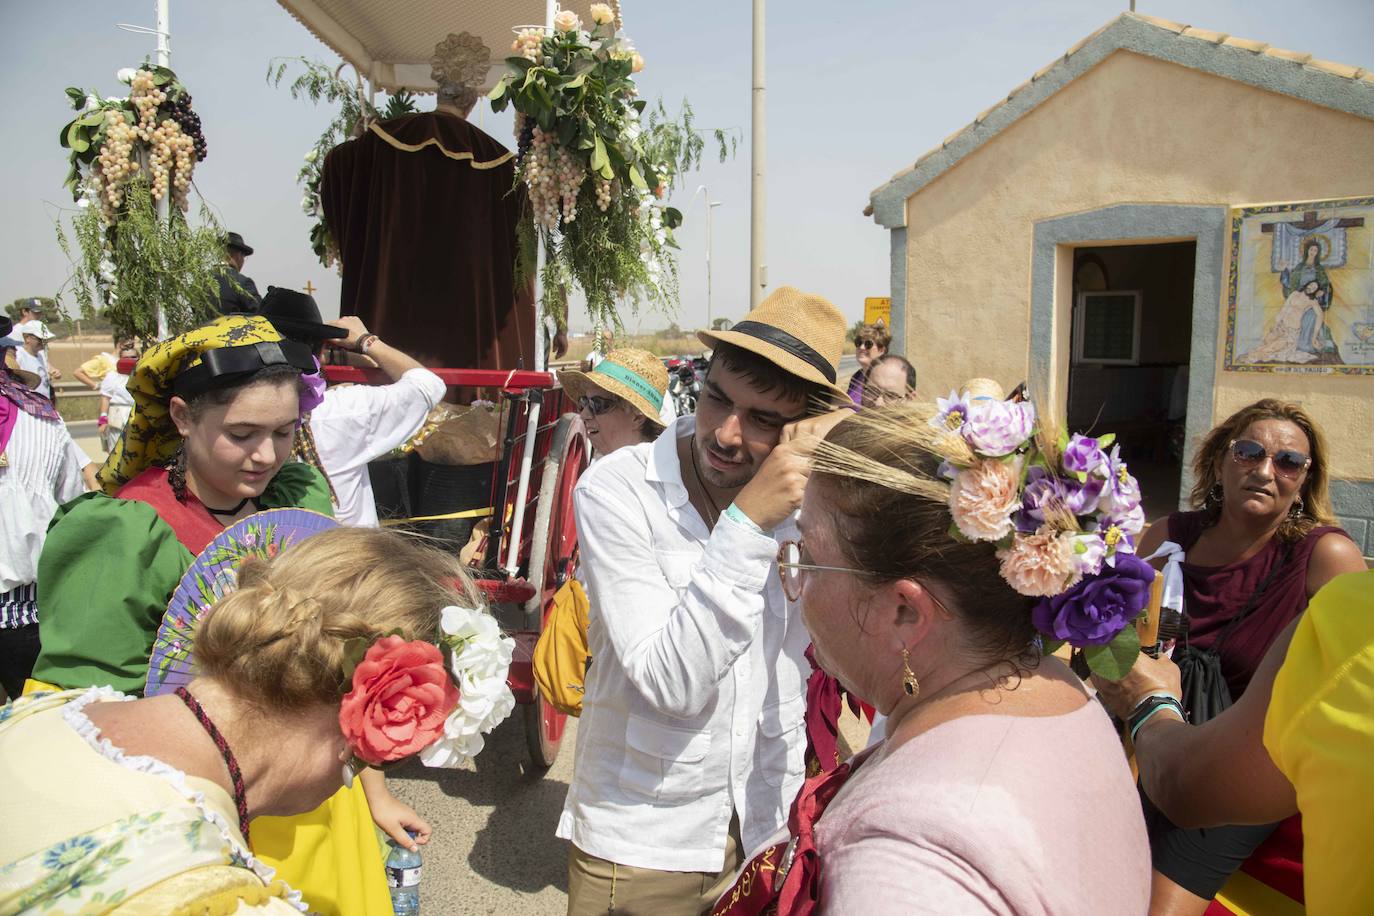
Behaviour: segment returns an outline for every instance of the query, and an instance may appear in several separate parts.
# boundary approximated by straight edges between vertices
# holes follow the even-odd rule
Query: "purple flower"
[[[933,428],[953,432],[961,431],[968,414],[968,405],[956,390],[951,390],[948,398],[937,398],[937,412],[927,423]]]
[[[323,402],[326,383],[317,360],[315,361],[316,371],[310,374],[302,374],[301,378],[302,386],[299,402],[299,411],[302,416],[308,413],[317,407]]]
[[[1096,533],[1088,533],[1074,536],[1072,540],[1073,560],[1077,569],[1084,575],[1091,575],[1099,573],[1108,548],[1102,538]]]
[[[1017,402],[977,396],[966,403],[967,416],[960,431],[965,441],[978,453],[987,457],[1001,457],[1015,452],[1032,436],[1035,420],[1035,409],[1030,401]]]
[[[1016,522],[1019,532],[1034,532],[1048,522],[1052,527],[1067,528],[1068,517],[1087,516],[1096,510],[1104,482],[1094,477],[1083,483],[1058,476],[1041,466],[1034,466],[1029,470],[1022,498],[1022,508],[1017,514]]]
[[[1128,472],[1126,463],[1120,460],[1120,446],[1114,446],[1110,454],[1106,456],[1098,472],[1105,478],[1106,486],[1100,504],[1101,511],[1126,517],[1139,507],[1141,499],[1141,493],[1139,485],[1135,478]]]
[[[1099,575],[1086,577],[1068,591],[1042,600],[1033,610],[1033,625],[1041,634],[1065,641],[1077,647],[1107,645],[1146,608],[1149,598],[1149,590],[1155,576],[1154,567],[1130,554],[1116,556],[1115,567],[1105,567]]]
[[[1063,467],[1069,472],[1090,473],[1107,460],[1100,447],[1098,439],[1087,437],[1075,432],[1069,441],[1062,458]]]

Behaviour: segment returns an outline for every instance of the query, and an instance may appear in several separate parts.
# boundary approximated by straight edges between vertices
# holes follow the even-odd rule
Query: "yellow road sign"
[[[889,328],[891,327],[891,297],[865,297],[864,322],[868,324],[873,324],[880,320]]]

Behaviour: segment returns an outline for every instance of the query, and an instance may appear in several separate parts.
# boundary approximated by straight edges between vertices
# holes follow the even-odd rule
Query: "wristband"
[[[724,511],[723,515],[741,524],[759,534],[766,534],[762,528],[745,514],[733,501]]]
[[[359,341],[357,345],[357,351],[361,354],[366,355],[368,351],[379,339],[378,335],[370,333],[363,336]]]
[[[1131,713],[1127,721],[1131,740],[1134,745],[1139,732],[1146,722],[1164,710],[1172,710],[1183,722],[1187,723],[1187,717],[1180,701],[1171,695],[1163,694],[1152,694],[1141,701]]]
[[[107,422],[108,418],[107,414],[102,413],[98,417],[98,422]]]

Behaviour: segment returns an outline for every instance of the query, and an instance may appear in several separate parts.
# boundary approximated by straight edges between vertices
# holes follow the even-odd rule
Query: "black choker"
[[[217,516],[231,516],[236,515],[249,503],[251,498],[246,497],[233,507],[228,509],[218,509],[205,505],[205,507],[210,514]]]

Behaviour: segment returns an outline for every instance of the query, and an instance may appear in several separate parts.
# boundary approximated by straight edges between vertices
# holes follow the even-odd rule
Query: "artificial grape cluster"
[[[535,126],[533,118],[517,113],[520,125],[517,138],[517,160],[523,161],[532,145]]]
[[[543,62],[543,43],[545,35],[544,30],[539,28],[528,28],[520,31],[512,44],[512,51],[537,65]]]
[[[95,168],[98,179],[101,207],[107,219],[112,219],[123,198],[122,185],[139,168],[133,157],[133,145],[137,137],[135,129],[125,119],[121,112],[108,109],[105,113],[106,122],[105,141],[101,148]]]
[[[200,162],[206,158],[208,147],[202,131],[201,119],[191,108],[192,96],[188,93],[182,92],[167,103],[162,110],[178,123],[183,133],[193,139],[196,162]]]
[[[562,223],[572,223],[577,217],[577,195],[585,178],[585,171],[572,155],[558,144],[556,138],[536,126],[533,131],[530,151],[522,167],[536,223],[550,230],[558,228],[561,214]]]
[[[594,181],[597,208],[602,212],[606,212],[610,207],[612,200],[612,182],[597,177]]]
[[[153,182],[151,192],[156,201],[166,196],[170,187],[175,189],[172,194],[172,200],[180,206],[184,205],[194,161],[195,149],[194,139],[182,132],[180,125],[174,119],[166,118],[149,135],[151,150],[149,167]]]

